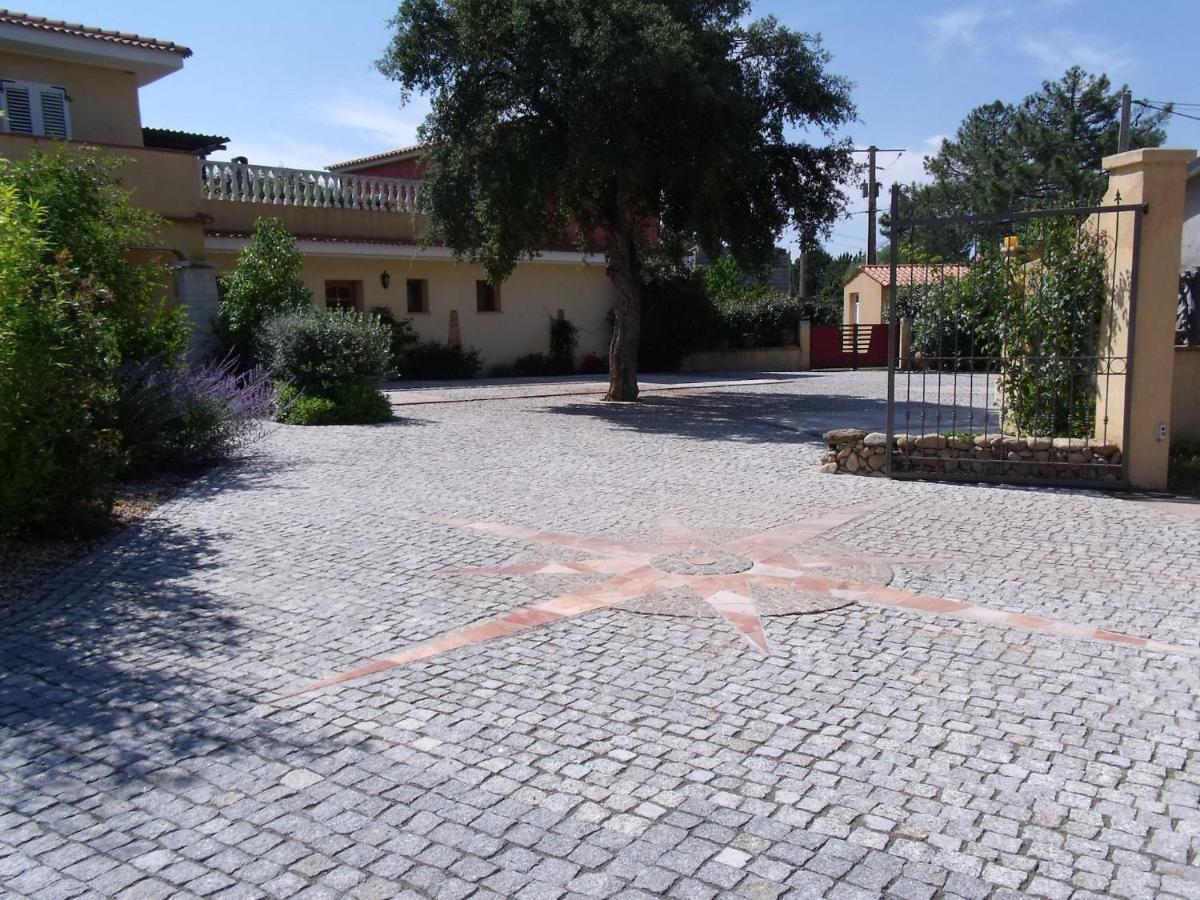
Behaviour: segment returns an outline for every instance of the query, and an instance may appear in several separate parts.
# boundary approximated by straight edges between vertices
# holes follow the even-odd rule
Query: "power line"
[[[1134,103],[1144,108],[1150,109],[1183,118],[1200,121],[1200,116],[1182,112],[1169,106],[1159,106],[1149,101],[1141,100],[1134,101]],[[1170,104],[1174,106],[1180,104]]]
[[[1200,103],[1190,103],[1178,101],[1164,100],[1156,100],[1144,99],[1135,102],[1148,104],[1167,105],[1189,108],[1200,108]]]

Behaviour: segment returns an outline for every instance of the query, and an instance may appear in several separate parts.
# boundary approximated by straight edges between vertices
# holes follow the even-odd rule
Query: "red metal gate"
[[[811,365],[812,369],[886,367],[888,363],[888,325],[814,325],[811,329]]]

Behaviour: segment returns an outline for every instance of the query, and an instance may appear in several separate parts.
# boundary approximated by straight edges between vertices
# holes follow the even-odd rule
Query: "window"
[[[484,280],[477,280],[476,284],[477,312],[500,312],[500,300],[497,286]]]
[[[423,313],[429,311],[428,300],[428,281],[424,279],[408,279],[406,283],[407,299],[407,312],[412,313]]]
[[[338,309],[361,310],[361,281],[326,281],[325,286],[325,304],[327,309]]]
[[[44,84],[7,80],[0,80],[0,90],[3,94],[0,106],[4,114],[0,119],[4,131],[11,133],[55,137],[69,139],[71,135],[68,105],[69,99],[64,88]]]
[[[853,322],[850,324],[857,324],[861,323],[861,306],[859,293],[853,293],[850,295],[853,306]]]

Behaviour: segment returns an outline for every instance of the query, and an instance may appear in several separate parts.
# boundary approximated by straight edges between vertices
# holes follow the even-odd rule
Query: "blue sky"
[[[1018,100],[1074,63],[1131,85],[1135,97],[1200,103],[1197,32],[1200,10],[1194,0],[1149,0],[1135,6],[1113,0],[1053,0],[883,3],[817,0],[803,3],[765,2],[754,4],[755,15],[773,14],[792,28],[820,34],[833,57],[830,70],[854,80],[859,121],[846,131],[859,146],[908,147],[904,155],[882,154],[884,184],[921,177],[921,156],[933,151],[972,107],[995,99]],[[196,51],[183,70],[142,90],[143,122],[149,125],[224,134],[233,138],[227,155],[244,155],[257,162],[312,168],[410,143],[425,111],[420,103],[400,109],[396,89],[372,68],[388,39],[387,21],[397,6],[396,0],[342,0],[341,4],[303,0],[207,0],[202,4],[139,0],[26,0],[21,11],[174,40]],[[864,246],[865,216],[853,215],[836,225],[828,246],[834,252]],[[1200,121],[1174,117],[1169,124],[1169,145],[1200,148]],[[854,196],[851,213],[863,206]]]

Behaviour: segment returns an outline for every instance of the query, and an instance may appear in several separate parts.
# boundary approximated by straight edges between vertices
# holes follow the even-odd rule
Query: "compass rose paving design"
[[[492,566],[432,569],[433,575],[564,576],[603,578],[598,582],[478,623],[289,692],[279,699],[286,699],[601,609],[616,608],[636,614],[721,619],[737,631],[752,650],[768,657],[774,653],[762,619],[825,613],[856,603],[959,618],[990,625],[1044,632],[1061,638],[1108,641],[1149,650],[1197,655],[1197,650],[1078,624],[984,607],[953,598],[925,595],[891,586],[894,564],[929,565],[931,560],[865,555],[830,540],[826,534],[872,511],[861,506],[837,510],[750,535],[721,542],[670,518],[662,520],[659,542],[638,543],[497,524],[448,520],[444,524],[580,554],[578,558],[557,559]]]

